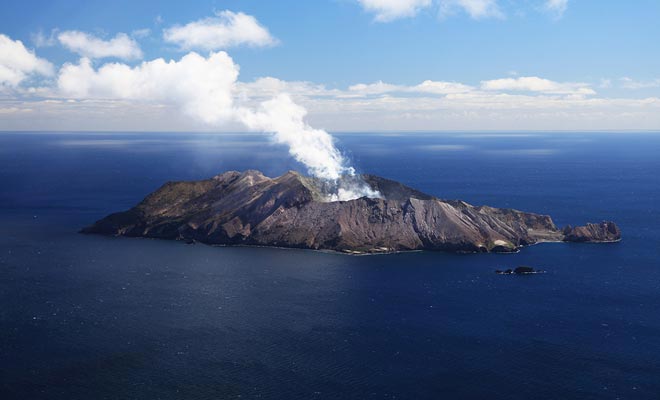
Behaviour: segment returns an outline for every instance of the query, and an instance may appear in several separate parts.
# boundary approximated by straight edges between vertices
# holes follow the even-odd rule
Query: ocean
[[[0,398],[5,399],[520,399],[660,399],[660,134],[621,132],[448,133],[336,133],[337,144],[359,171],[390,178],[439,197],[551,215],[558,226],[613,220],[620,226],[624,240],[611,244],[539,244],[515,254],[455,254],[426,252],[357,256],[302,250],[191,245],[172,241],[83,235],[76,232],[111,212],[127,209],[168,180],[204,179],[228,170],[261,169],[268,177],[303,168],[288,156],[286,148],[272,144],[267,135],[180,133],[0,133]],[[548,272],[530,276],[496,275],[493,271],[525,264]]]

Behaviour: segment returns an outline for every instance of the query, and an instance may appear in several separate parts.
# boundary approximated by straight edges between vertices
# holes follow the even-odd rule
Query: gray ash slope
[[[318,181],[291,171],[277,178],[268,178],[258,171],[250,170],[244,172],[230,171],[205,180],[184,182],[168,182],[130,210],[109,215],[81,231],[87,233],[197,241],[210,244],[271,246],[333,250],[354,253],[371,253],[414,250],[434,250],[464,252],[513,252],[523,246],[550,241],[593,242],[610,242],[620,240],[620,230],[612,221],[577,227],[557,228],[549,216],[485,206],[476,207],[462,201],[442,200],[394,181],[371,175],[362,175],[362,180],[384,197],[375,199],[365,197],[348,201],[327,202]]]

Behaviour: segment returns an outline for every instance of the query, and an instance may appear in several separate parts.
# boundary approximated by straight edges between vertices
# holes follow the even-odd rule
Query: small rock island
[[[549,216],[513,210],[471,205],[461,200],[443,200],[416,190],[395,181],[371,175],[358,176],[369,187],[380,194],[381,198],[359,198],[347,201],[328,201],[323,192],[323,182],[291,171],[277,178],[268,178],[258,171],[249,170],[244,172],[230,171],[205,180],[195,181],[168,182],[131,209],[110,215],[81,230],[86,233],[179,240],[217,245],[253,245],[340,251],[353,254],[380,253],[414,250],[429,250],[459,252],[516,252],[522,247],[542,242],[614,242],[620,240],[621,232],[614,222],[590,223],[584,226],[557,228]]]
[[[521,275],[542,274],[547,271],[534,269],[533,267],[527,266],[519,266],[514,269],[496,270],[496,274],[505,275]]]

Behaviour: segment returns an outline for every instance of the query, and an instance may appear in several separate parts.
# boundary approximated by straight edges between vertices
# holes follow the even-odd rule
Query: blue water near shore
[[[129,208],[167,180],[204,179],[226,170],[260,169],[272,177],[299,166],[263,135],[87,133],[0,133],[0,399],[224,399],[228,398],[327,399],[660,399],[660,135],[639,133],[545,133],[527,134],[339,134],[336,141],[360,170],[394,179],[439,197],[550,214],[558,225],[615,220],[625,237],[617,244],[541,244],[512,255],[483,254],[463,255],[424,252],[360,257],[300,250],[215,247],[166,241],[81,235],[77,230],[111,212]],[[548,271],[535,276],[500,276],[493,270],[527,264]]]

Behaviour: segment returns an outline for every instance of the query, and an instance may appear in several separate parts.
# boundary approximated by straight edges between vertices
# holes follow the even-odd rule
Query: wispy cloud
[[[92,59],[96,59],[110,57],[114,57],[127,60],[142,59],[142,52],[138,43],[133,39],[124,33],[118,33],[115,37],[108,40],[104,40],[88,33],[77,31],[65,31],[58,34],[57,38],[62,45],[71,51],[85,57]]]
[[[358,0],[358,1],[366,11],[375,14],[374,19],[379,22],[389,22],[401,18],[414,17],[422,9],[428,7],[432,4],[432,0]]]
[[[492,18],[503,19],[507,17],[500,0],[357,0],[364,10],[374,15],[374,20],[378,22],[389,22],[400,19],[416,17],[423,9],[437,9],[441,18],[447,18],[455,15],[464,14],[475,20],[479,20]],[[562,17],[568,6],[568,0],[534,0],[537,9],[547,13],[558,19]],[[524,15],[522,9],[514,10],[514,14]]]
[[[561,18],[564,14],[567,9],[568,5],[568,0],[546,0],[544,5],[544,9],[551,14],[556,18]]]
[[[416,146],[416,148],[423,151],[442,152],[453,152],[465,150],[470,147],[465,145],[449,144],[429,144],[427,145],[422,145]]]
[[[517,78],[507,78],[482,81],[480,86],[484,90],[515,91],[526,91],[553,94],[594,95],[596,92],[585,83],[562,83],[538,77],[519,77]]]
[[[134,30],[131,32],[131,36],[135,38],[143,38],[148,37],[151,33],[151,29],[147,28],[141,28],[143,29],[138,29]]]
[[[656,88],[660,87],[660,78],[646,81],[635,80],[628,77],[624,77],[619,80],[622,88],[627,89],[635,90],[639,89]]]
[[[57,40],[56,36],[57,32],[57,29],[53,29],[49,35],[47,36],[43,31],[39,31],[31,35],[31,39],[33,43],[37,48],[44,47],[51,47],[57,45]]]
[[[456,82],[438,81],[426,80],[421,83],[409,89],[409,91],[413,92],[435,94],[451,94],[466,93],[471,91],[474,89],[472,86]]]
[[[381,94],[400,91],[405,91],[406,87],[402,85],[397,85],[386,83],[382,81],[378,81],[376,82],[367,84],[361,83],[349,86],[348,91],[360,95]]]
[[[516,78],[505,78],[482,81],[479,88],[481,91],[518,92],[532,92],[544,94],[567,95],[593,95],[597,93],[586,83],[558,82],[538,77],[518,77]],[[475,93],[479,90],[472,85],[456,82],[426,80],[419,84],[410,86],[388,83],[381,81],[368,84],[361,83],[349,86],[348,93],[363,96],[396,93],[431,94],[438,95],[445,95]]]
[[[465,12],[469,16],[474,19],[495,18],[504,18],[504,14],[499,7],[497,0],[440,0],[440,10],[441,16],[445,17],[454,14],[459,11]]]
[[[414,17],[422,10],[428,8],[434,5],[434,1],[430,0],[357,0],[361,5],[365,11],[375,14],[374,21],[383,22],[390,22],[398,19]],[[501,18],[505,15],[501,11],[496,0],[435,0],[441,16],[446,17],[460,12],[464,12],[474,19],[479,19],[492,17]]]
[[[182,26],[177,25],[164,30],[163,36],[165,41],[178,45],[181,50],[199,49],[204,50],[219,50],[244,45],[256,47],[272,46],[277,44],[278,40],[271,35],[267,28],[260,24],[255,17],[240,12],[236,13],[228,10],[217,13],[215,17],[201,19]]]
[[[25,113],[32,112],[33,110],[29,108],[9,107],[0,107],[0,115],[5,114],[10,114]]]
[[[523,156],[548,156],[556,154],[558,152],[556,149],[540,148],[532,148],[530,149],[504,149],[484,150],[484,153],[498,155]]]
[[[465,93],[474,89],[471,86],[456,82],[438,81],[427,80],[417,85],[411,86],[399,85],[387,83],[380,81],[368,84],[356,84],[349,87],[348,89],[351,94],[360,95],[369,95],[391,93],[397,92],[414,93],[425,93],[442,95],[460,93]]]

